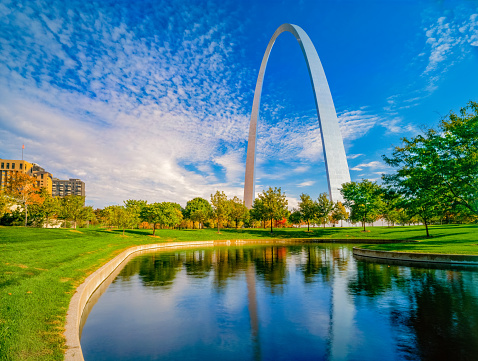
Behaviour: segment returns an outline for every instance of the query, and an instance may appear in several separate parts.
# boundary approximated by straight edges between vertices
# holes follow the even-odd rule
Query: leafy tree
[[[288,215],[288,210],[287,208],[288,202],[285,195],[281,192],[281,188],[273,187],[275,188],[269,187],[269,189],[258,194],[258,197],[261,201],[261,208],[260,210],[263,214],[263,219],[270,220],[271,224],[271,234],[273,231],[273,220],[277,221],[282,219]]]
[[[346,220],[349,218],[349,214],[343,204],[339,201],[337,201],[334,206],[334,208],[331,214],[331,219],[334,223],[338,223],[338,221],[341,221]],[[342,222],[341,225],[342,227]]]
[[[238,226],[238,221],[240,220],[244,220],[247,218],[249,211],[242,200],[241,200],[236,196],[233,197],[233,198],[229,200],[230,204],[230,218],[234,220],[235,222],[235,227],[237,230]]]
[[[131,218],[132,216],[130,228],[131,227],[136,226],[141,222],[141,211],[143,208],[147,203],[147,201],[141,200],[126,200],[125,202],[124,200],[124,205],[125,209],[129,211]]]
[[[265,223],[266,217],[265,219],[266,216],[264,208],[264,204],[263,200],[259,198],[255,198],[254,201],[253,205],[250,211],[249,210],[251,218],[262,223],[265,230],[266,226]]]
[[[46,188],[41,188],[40,195],[43,200],[43,202],[40,207],[42,213],[42,217],[45,221],[47,226],[50,224],[50,220],[59,214],[61,210],[61,198],[54,197],[49,194]]]
[[[292,225],[300,225],[303,220],[300,210],[298,210],[294,209],[290,214],[288,219],[289,221]]]
[[[218,233],[220,232],[220,223],[228,219],[230,212],[230,204],[228,201],[227,197],[224,192],[220,191],[216,191],[214,195],[211,194],[211,201],[213,210],[213,214],[217,221]]]
[[[310,231],[310,220],[312,220],[316,218],[317,212],[317,205],[308,194],[301,193],[300,197],[301,201],[298,203],[300,215],[301,215],[301,219],[305,221],[306,222],[308,227],[308,231]]]
[[[13,204],[14,203],[12,199],[2,190],[0,190],[0,215],[1,217],[4,213],[8,213],[10,210],[10,208]]]
[[[111,218],[112,225],[113,224],[119,228],[122,228],[124,237],[125,233],[125,229],[132,227],[138,224],[138,220],[135,208],[130,206],[131,207],[123,206],[116,205],[114,206],[110,206],[110,210],[111,210],[110,214]]]
[[[160,203],[151,203],[153,204],[148,204],[143,207],[141,211],[141,219],[146,222],[151,223],[153,223],[153,236],[155,236],[156,225],[162,223],[163,221],[163,214],[162,207]]]
[[[69,195],[62,198],[61,203],[61,207],[60,214],[61,218],[69,221],[73,221],[75,230],[76,229],[78,221],[86,220],[92,217],[93,213],[93,208],[84,206],[85,198],[84,196],[73,195]],[[92,208],[90,209],[86,208]]]
[[[383,156],[386,163],[398,169],[395,174],[383,176],[385,183],[404,198],[402,203],[410,215],[418,215],[425,225],[428,237],[428,224],[435,215],[445,212],[451,206],[459,212],[464,209],[478,216],[478,103],[470,102],[467,107],[462,108],[459,115],[452,113],[441,121],[437,130],[429,129],[424,134],[410,139],[402,138],[403,145],[395,148],[391,157]]]
[[[340,192],[344,198],[344,205],[351,210],[350,219],[355,222],[359,220],[362,224],[364,232],[366,229],[366,222],[372,222],[376,220],[380,214],[381,206],[382,189],[376,182],[372,182],[364,178],[361,182],[352,182],[344,183]]]
[[[211,217],[212,212],[212,208],[209,202],[203,198],[197,197],[187,202],[184,214],[185,218],[191,219],[191,221],[195,222],[199,222],[201,228],[203,228],[205,221]],[[194,229],[194,222],[193,226]]]
[[[333,211],[335,205],[334,205],[333,201],[330,200],[327,194],[328,193],[321,193],[318,198],[317,201],[316,205],[317,211],[317,218],[321,220],[322,220],[325,229],[325,227],[326,223],[329,218],[330,213]]]
[[[161,225],[169,227],[174,227],[181,223],[183,218],[181,206],[179,204],[171,202],[162,202],[161,205],[163,216],[162,220]]]
[[[24,210],[25,220],[25,227],[27,226],[28,220],[28,205],[41,203],[43,201],[39,195],[40,190],[37,186],[37,179],[25,173],[17,172],[10,178],[10,185],[7,189],[7,195],[13,199],[17,203],[23,206]]]

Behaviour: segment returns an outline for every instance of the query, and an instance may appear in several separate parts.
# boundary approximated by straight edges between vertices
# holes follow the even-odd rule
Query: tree
[[[211,201],[213,210],[213,214],[217,221],[218,233],[220,232],[220,223],[227,219],[229,217],[230,209],[230,204],[227,199],[227,197],[224,192],[220,191],[216,191],[214,195],[211,194]]]
[[[259,204],[261,205],[259,210],[263,213],[262,214],[263,219],[270,220],[271,224],[271,234],[273,231],[273,220],[277,221],[282,219],[288,215],[288,210],[287,208],[288,202],[285,195],[281,192],[281,188],[274,187],[274,190],[270,186],[268,190],[258,194],[258,197],[260,200]]]
[[[350,217],[353,222],[360,221],[362,222],[363,230],[366,231],[366,222],[372,222],[376,220],[380,214],[382,191],[380,186],[376,182],[372,182],[364,178],[361,182],[352,182],[344,183],[340,191],[344,199],[344,205],[352,211]]]
[[[138,223],[138,217],[136,213],[136,208],[132,207],[130,202],[130,207],[124,206],[114,205],[116,206],[110,206],[110,210],[111,210],[110,214],[112,218],[111,220],[112,224],[116,225],[118,228],[122,228],[124,237],[125,233],[125,229],[132,227]]]
[[[169,227],[174,227],[181,223],[183,218],[181,206],[179,204],[171,202],[162,202],[161,207],[163,215],[161,225]]]
[[[349,218],[349,214],[343,204],[339,201],[337,201],[334,206],[331,216],[332,221],[336,223],[339,221],[347,220]],[[342,227],[342,222],[341,225]]]
[[[0,190],[0,216],[1,216],[5,213],[9,212],[10,210],[11,205],[13,205],[13,200],[2,190]]]
[[[84,196],[73,195],[69,195],[62,198],[60,214],[62,218],[69,221],[73,221],[75,230],[76,229],[78,221],[82,220],[86,220],[90,218],[93,214],[93,208],[84,206],[85,198]],[[86,208],[91,208],[91,212],[89,209]]]
[[[128,200],[124,201],[124,208],[130,212],[130,216],[132,217],[131,222],[131,227],[136,226],[140,223],[141,219],[141,211],[143,208],[147,203],[147,201],[141,200]]]
[[[335,205],[334,205],[333,201],[330,200],[327,194],[328,193],[321,193],[318,198],[317,201],[316,205],[317,211],[317,218],[321,220],[322,220],[325,229],[325,227],[326,223],[329,218],[329,214],[333,211]]]
[[[301,201],[298,204],[301,217],[307,224],[308,228],[308,233],[310,230],[310,220],[312,220],[316,218],[317,210],[317,205],[308,194],[301,193],[300,197]]]
[[[40,207],[42,214],[47,226],[50,224],[50,219],[56,216],[60,213],[61,207],[61,199],[56,197],[52,197],[48,192],[46,188],[41,188],[40,195],[43,200],[43,202]]]
[[[212,207],[208,201],[199,197],[197,197],[189,201],[188,200],[185,210],[185,218],[187,218],[194,222],[197,222],[199,222],[201,228],[203,228],[205,221],[211,217],[212,211]],[[194,223],[193,224],[194,229]]]
[[[427,237],[429,237],[428,225],[433,217],[450,209],[450,205],[459,212],[464,209],[478,216],[478,103],[470,102],[467,107],[461,109],[460,115],[452,113],[441,121],[438,130],[430,129],[423,134],[410,139],[402,138],[403,145],[395,148],[391,157],[382,156],[386,163],[396,168],[396,173],[383,176],[384,181],[389,187],[403,198],[400,203],[410,216],[419,216],[424,224],[426,229]]]
[[[303,220],[301,212],[299,210],[293,209],[288,218],[289,222],[293,225],[300,225]]]
[[[238,221],[241,220],[245,220],[247,217],[249,211],[248,210],[243,201],[241,200],[236,196],[233,197],[233,198],[229,200],[230,204],[230,218],[234,220],[235,222],[235,227],[237,230],[238,226]]]
[[[41,203],[42,200],[39,194],[40,189],[37,186],[37,182],[36,178],[29,175],[25,173],[17,172],[10,178],[10,185],[7,189],[7,195],[11,197],[14,201],[22,205],[24,209],[25,219],[25,227],[27,226],[28,218],[28,205],[34,204]]]
[[[264,203],[262,199],[258,198],[255,198],[254,201],[253,205],[250,211],[249,212],[251,217],[255,220],[261,223],[264,229],[266,228],[265,219]]]
[[[153,223],[153,236],[155,236],[156,225],[162,223],[163,215],[162,207],[160,203],[151,203],[153,204],[148,204],[143,207],[141,211],[141,219],[149,223]]]

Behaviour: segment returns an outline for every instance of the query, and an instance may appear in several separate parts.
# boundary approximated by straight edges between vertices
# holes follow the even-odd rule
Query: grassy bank
[[[39,229],[18,227],[0,227],[0,360],[63,360],[64,341],[62,336],[68,304],[75,289],[88,275],[126,248],[137,245],[164,242],[172,240],[192,241],[197,240],[260,239],[272,238],[269,230],[221,230],[220,235],[214,230],[160,230],[156,233],[161,237],[151,237],[151,231],[139,230],[130,230],[124,238],[120,231],[109,231],[102,229]],[[286,229],[274,231],[273,238],[381,239],[402,240],[420,240],[420,243],[375,245],[369,247],[392,250],[443,253],[478,254],[478,226],[431,226],[432,239],[425,240],[423,227],[372,227],[369,232],[361,232],[360,228],[315,228],[308,232],[304,229]]]

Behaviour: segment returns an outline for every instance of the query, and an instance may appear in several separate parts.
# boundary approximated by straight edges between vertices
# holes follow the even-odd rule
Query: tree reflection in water
[[[193,324],[195,316],[190,309],[182,308],[179,315],[190,318],[191,328],[204,326],[204,322],[226,322],[230,328],[227,332],[246,332],[249,326],[249,340],[218,333],[223,337],[219,347],[211,341],[205,342],[199,331],[199,341],[187,340],[179,335],[191,334],[191,330],[170,330],[170,337],[178,342],[174,356],[163,354],[145,357],[172,357],[181,354],[178,350],[183,346],[197,353],[192,359],[200,359],[206,355],[211,359],[218,359],[225,346],[234,356],[236,351],[228,349],[223,342],[238,342],[251,351],[242,359],[356,359],[379,360],[385,359],[412,360],[474,360],[478,354],[478,276],[477,270],[423,268],[383,264],[354,259],[350,245],[320,244],[287,246],[273,244],[266,246],[222,247],[150,254],[137,257],[127,264],[114,282],[115,287],[129,287],[136,278],[145,289],[169,290],[186,280],[196,280],[188,286],[199,284],[197,292],[213,288],[216,301],[207,301],[209,296],[198,296],[205,304],[197,304],[194,309],[207,315],[213,311],[219,297],[224,297],[238,304],[236,308],[222,308],[220,312],[236,312],[229,315],[210,315],[209,321],[198,317],[198,325]],[[233,321],[246,318],[248,324],[235,327]],[[211,334],[214,340],[215,327],[205,327]],[[241,292],[230,293],[231,287],[237,287]],[[88,331],[88,321],[83,332],[83,338]],[[84,345],[82,340],[84,351],[88,354],[88,345]],[[173,303],[171,314],[178,311]],[[187,298],[186,290],[181,295],[183,300]],[[201,342],[194,346],[186,342]],[[215,346],[216,352],[206,348]],[[92,313],[101,303],[101,298]]]

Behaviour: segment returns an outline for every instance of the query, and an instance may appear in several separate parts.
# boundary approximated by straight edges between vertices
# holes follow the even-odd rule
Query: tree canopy
[[[288,215],[288,210],[287,208],[288,202],[284,193],[282,193],[281,188],[274,187],[274,190],[271,186],[268,189],[258,194],[258,198],[256,198],[253,205],[254,213],[262,219],[270,220],[271,224],[271,234],[273,231],[273,220],[277,221],[282,219]]]

